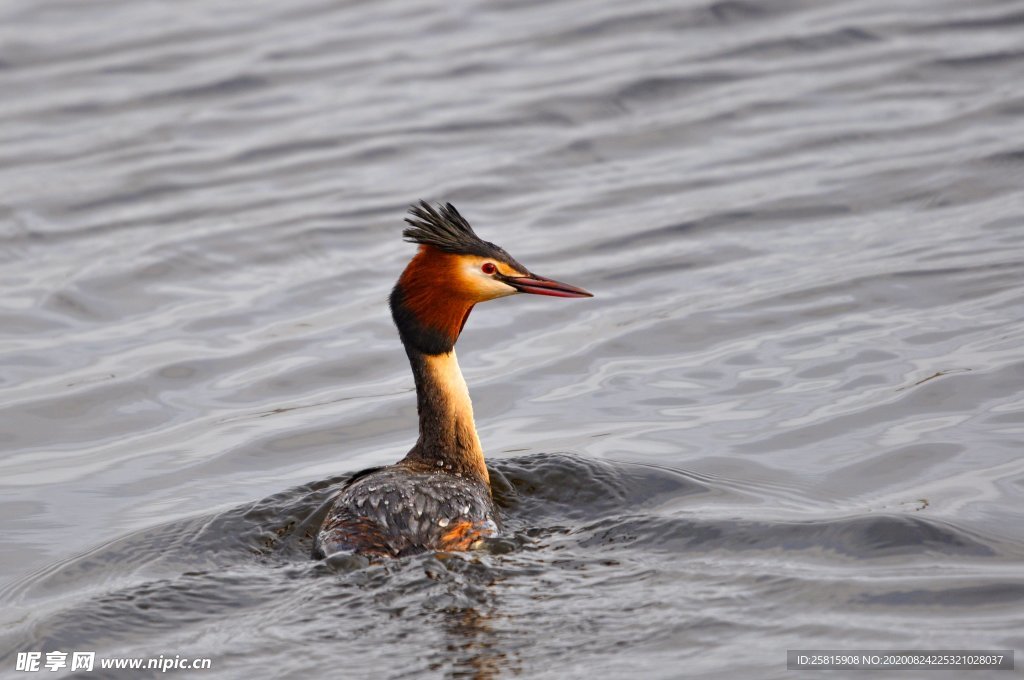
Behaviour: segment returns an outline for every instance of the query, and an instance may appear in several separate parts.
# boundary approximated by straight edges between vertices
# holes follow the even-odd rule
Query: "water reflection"
[[[507,654],[501,650],[499,640],[491,624],[493,614],[487,614],[474,607],[458,608],[454,607],[445,610],[443,623],[447,641],[445,647],[447,662],[438,661],[430,664],[430,670],[437,671],[450,667],[450,676],[458,678],[471,678],[475,680],[491,680],[502,675],[509,675],[517,673],[517,665],[511,664]]]

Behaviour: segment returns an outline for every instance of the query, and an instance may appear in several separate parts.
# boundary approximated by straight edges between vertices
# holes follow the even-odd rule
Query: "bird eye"
[[[494,274],[497,270],[496,266],[492,262],[487,262],[482,265],[481,270],[486,274],[490,275]]]

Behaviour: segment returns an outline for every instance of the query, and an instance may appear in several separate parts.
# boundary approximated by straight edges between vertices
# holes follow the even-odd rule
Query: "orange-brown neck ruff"
[[[464,284],[460,275],[459,256],[447,253],[430,246],[422,246],[402,274],[391,295],[392,313],[402,339],[408,349],[414,349],[424,354],[442,354],[451,351],[477,299],[475,292]]]

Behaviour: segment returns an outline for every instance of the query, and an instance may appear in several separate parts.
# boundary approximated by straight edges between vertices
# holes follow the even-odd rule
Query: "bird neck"
[[[489,478],[482,449],[475,426],[471,399],[454,350],[438,354],[426,354],[407,346],[416,386],[419,421],[419,439],[406,458],[407,463],[477,479],[489,485]]]

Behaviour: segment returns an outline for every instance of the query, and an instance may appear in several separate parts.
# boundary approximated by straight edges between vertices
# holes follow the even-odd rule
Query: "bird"
[[[409,360],[415,383],[419,424],[418,438],[405,457],[393,464],[359,471],[344,481],[314,540],[313,557],[320,559],[340,553],[361,555],[371,559],[395,558],[425,552],[459,552],[477,549],[486,538],[500,534],[500,519],[492,496],[488,469],[475,425],[471,398],[455,353],[455,345],[475,304],[519,293],[569,298],[590,298],[593,294],[581,288],[534,274],[500,247],[481,238],[451,203],[434,206],[422,201],[410,207],[403,238],[419,247],[391,291],[388,306]]]

